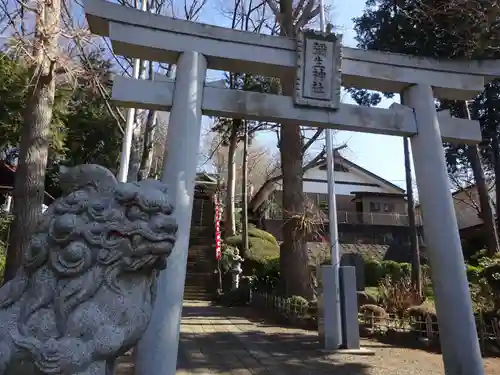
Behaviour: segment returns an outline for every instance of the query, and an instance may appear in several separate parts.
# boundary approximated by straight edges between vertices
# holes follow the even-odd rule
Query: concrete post
[[[342,329],[342,347],[345,349],[360,349],[360,338],[358,316],[357,288],[356,271],[354,266],[344,266],[339,268],[339,273],[340,289],[342,309],[341,313]]]
[[[324,350],[337,351],[342,343],[340,313],[338,310],[338,302],[339,297],[335,291],[340,291],[339,282],[339,269],[338,265],[324,265],[319,267],[320,271],[319,279],[320,281],[320,294],[318,297],[318,333],[320,340],[324,346]]]
[[[426,247],[431,266],[436,305],[445,372],[448,375],[468,374],[483,375],[484,369],[480,351],[462,250],[446,167],[441,137],[432,89],[427,85],[413,85],[404,92],[404,103],[414,109],[419,134],[411,138],[412,153],[422,212]]]
[[[168,129],[162,181],[169,184],[175,208],[174,214],[178,224],[178,238],[165,270],[160,273],[157,287],[158,291],[150,324],[138,347],[136,370],[136,375],[149,375],[154,374],[175,375],[185,280],[193,201],[194,186],[201,133],[201,124],[202,116],[201,109],[203,90],[207,64],[204,56],[196,52],[185,52],[180,56],[177,66],[174,97]]]
[[[332,129],[325,129],[325,135],[327,167],[328,206],[330,247],[331,263],[334,268],[335,287],[332,291],[335,299],[335,303],[331,311],[332,316],[327,319],[331,319],[331,323],[337,327],[333,326],[328,334],[331,335],[327,340],[330,346],[339,348],[342,343],[342,333],[341,314],[342,308],[340,300],[339,277],[340,258],[339,251],[337,216],[336,196],[335,189],[334,162],[334,155],[332,135]],[[323,0],[319,0],[320,12],[320,31],[325,33],[325,14]],[[334,285],[324,285],[326,291],[330,292],[330,288]]]

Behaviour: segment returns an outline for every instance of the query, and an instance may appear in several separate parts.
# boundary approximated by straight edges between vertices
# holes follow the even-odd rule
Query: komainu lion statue
[[[53,203],[44,214],[23,255],[23,264],[16,277],[0,289],[0,375],[111,375],[115,359],[136,344],[147,327],[151,315],[155,292],[156,271],[166,267],[166,259],[172,251],[176,240],[177,226],[172,214],[173,208],[165,185],[155,179],[132,183],[118,183],[112,173],[103,167],[88,164],[72,168],[61,168],[61,183],[67,194]]]

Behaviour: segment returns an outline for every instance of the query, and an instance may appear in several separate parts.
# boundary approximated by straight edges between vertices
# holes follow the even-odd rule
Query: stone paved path
[[[202,302],[184,302],[177,371],[177,375],[207,374],[234,375],[272,374],[277,375],[409,375],[417,374],[426,375],[444,373],[441,356],[419,350],[392,347],[378,342],[370,341],[363,341],[362,345],[374,351],[374,356],[358,356],[339,354],[329,354],[321,351],[317,335],[313,332],[290,328],[283,328],[268,324],[258,319],[249,308],[229,308],[210,306]],[[500,359],[486,359],[485,364],[485,375],[500,375]],[[133,368],[130,359],[124,358],[115,375],[133,375]]]
[[[334,364],[330,361],[325,359],[325,354],[319,351],[319,344],[316,335],[298,329],[280,328],[257,321],[253,318],[250,309],[228,308],[203,305],[203,303],[190,303],[184,306],[177,375],[196,374],[233,374],[237,375],[264,374],[284,375],[321,374],[363,374],[363,365],[354,363],[350,364]],[[338,368],[336,372],[332,372],[334,368]],[[338,372],[341,367],[343,372]]]

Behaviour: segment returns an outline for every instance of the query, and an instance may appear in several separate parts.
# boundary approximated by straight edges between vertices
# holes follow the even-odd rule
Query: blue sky
[[[397,137],[358,133],[341,131],[335,134],[334,143],[338,145],[347,143],[348,147],[342,151],[343,156],[376,174],[405,189],[405,179],[403,145],[402,138]],[[365,0],[338,0],[333,2],[325,0],[325,5],[332,5],[331,20],[343,35],[343,42],[344,46],[356,47],[352,19],[361,15],[365,5]],[[220,26],[230,27],[230,19],[223,15],[224,9],[231,9],[234,0],[208,0],[197,21]],[[272,134],[262,134],[257,137],[259,143],[269,148],[274,154],[277,150],[276,143],[276,136]],[[207,79],[212,80],[223,79],[222,72],[209,71]],[[379,107],[387,107],[392,104],[392,100],[383,100]],[[343,101],[347,103],[354,103],[348,95],[343,95]],[[206,117],[203,124],[207,129],[210,125],[210,120]],[[318,144],[315,148],[321,148],[323,144]],[[179,17],[183,11],[179,7]],[[194,0],[187,0],[188,4]],[[182,4],[182,0],[177,3]]]
[[[349,148],[344,152],[344,156],[356,163],[376,174],[404,188],[405,188],[405,176],[403,146],[403,139],[399,137],[368,134],[349,132],[338,132],[335,137],[337,143],[347,142]],[[365,0],[351,0],[349,1],[339,1],[334,3],[333,16],[334,23],[340,27],[344,36],[343,40],[345,46],[356,47],[355,34],[353,27],[352,18],[360,16],[363,12]],[[380,106],[386,108],[394,102],[390,100],[384,100]],[[344,101],[348,103],[352,103],[351,99],[348,95],[344,95]]]
[[[341,131],[335,134],[335,144],[347,143],[348,148],[342,151],[345,157],[376,174],[405,189],[405,179],[403,145],[403,140],[399,137],[376,135]],[[343,34],[343,45],[352,47],[356,47],[355,34],[353,27],[352,18],[359,16],[363,13],[365,0],[355,0],[345,1],[339,0],[332,3],[333,8],[331,16],[333,22]],[[219,10],[224,0],[217,0],[213,2],[209,0],[199,21],[229,27],[229,20],[224,20]],[[269,134],[261,134],[258,138],[259,142],[276,151],[276,136]],[[209,72],[209,79],[220,79],[220,72]],[[393,101],[384,99],[380,106],[387,107],[391,105]],[[348,95],[343,95],[343,101],[347,103],[354,103]],[[329,5],[329,0],[325,0],[325,4]]]

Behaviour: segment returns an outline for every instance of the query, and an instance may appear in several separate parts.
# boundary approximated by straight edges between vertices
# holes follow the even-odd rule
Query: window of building
[[[395,211],[395,207],[393,203],[385,203],[383,206],[383,211],[387,213],[391,213]]]
[[[380,212],[381,209],[380,204],[381,203],[374,202],[370,202],[370,212]]]

